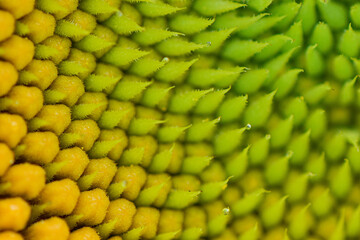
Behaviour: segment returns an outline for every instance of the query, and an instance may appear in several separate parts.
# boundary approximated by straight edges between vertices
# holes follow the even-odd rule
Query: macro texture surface
[[[360,92],[358,76],[360,72],[360,2],[352,0],[63,0],[0,0],[0,240],[128,240],[147,239],[286,240],[333,240],[360,239],[360,153],[359,149],[360,127]]]

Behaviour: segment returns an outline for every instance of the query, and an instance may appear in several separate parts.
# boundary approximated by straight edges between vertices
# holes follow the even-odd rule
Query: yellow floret
[[[88,157],[85,152],[78,147],[72,147],[74,148],[69,148],[61,150],[55,158],[53,162],[53,164],[59,164],[60,168],[53,174],[57,178],[69,178],[73,180],[78,180],[85,169],[89,161]]]
[[[127,232],[131,225],[133,220],[133,218],[136,212],[136,208],[134,204],[126,199],[121,198],[110,202],[104,222],[107,222],[116,221],[114,227],[113,234],[119,234]]]
[[[41,46],[45,46],[55,50],[55,54],[49,55],[51,56],[46,56],[45,58],[50,60],[54,62],[56,64],[58,64],[68,56],[70,52],[71,43],[70,39],[58,36],[59,35],[54,35],[44,40],[41,44]],[[36,57],[43,59],[44,57],[42,54],[46,54],[47,51],[41,52],[38,48],[36,51]]]
[[[278,227],[271,229],[266,235],[265,237],[264,235],[264,240],[283,240],[284,238],[284,234],[285,236],[286,230],[282,227]]]
[[[193,144],[186,144],[185,148],[188,155],[193,156],[212,156],[214,155],[212,145],[210,145],[206,143],[197,143]]]
[[[148,174],[146,184],[145,182],[144,189],[152,187],[160,184],[164,184],[163,185],[156,198],[154,202],[153,201],[153,205],[159,208],[159,207],[163,206],[163,205],[167,199],[169,193],[172,186],[171,179],[170,175],[166,174]]]
[[[8,11],[13,14],[16,19],[18,19],[26,15],[32,11],[33,11],[35,2],[35,0],[16,0],[12,1],[2,0],[0,2],[0,8],[4,9]]]
[[[110,29],[98,24],[92,33],[98,36],[108,42],[114,43],[117,41],[118,37],[119,36],[112,31]],[[101,58],[112,46],[110,46],[108,47],[94,52],[94,54],[97,58]],[[99,17],[99,16],[100,15],[96,16]],[[114,0],[117,1],[119,0]],[[120,71],[119,69],[118,71]]]
[[[124,112],[124,116],[120,121],[118,125],[121,128],[125,130],[128,129],[130,122],[135,115],[135,107],[133,103],[131,102],[122,102],[114,100],[109,100],[108,105],[108,110],[118,111],[122,111]]]
[[[29,37],[30,41],[31,39],[34,43],[38,43],[53,35],[55,28],[56,23],[55,18],[51,15],[50,15],[36,9],[20,20],[21,23],[26,25],[29,32],[25,35]]]
[[[97,63],[95,71],[94,70],[93,74],[98,75],[100,75],[112,78],[116,78],[121,79],[123,75],[122,71],[118,68],[114,66],[106,64],[101,63]],[[116,84],[117,83],[114,83],[112,84],[102,91],[108,94],[111,94]],[[109,51],[106,49],[102,49],[104,50],[100,50],[100,52],[105,52]],[[97,58],[99,54],[96,54],[96,56]],[[114,100],[108,100],[111,101],[116,101]],[[116,41],[115,39],[114,42]],[[129,103],[131,102],[126,102]]]
[[[183,145],[177,142],[169,144],[163,144],[159,145],[159,152],[171,149],[173,147],[171,159],[167,170],[169,171],[167,172],[174,174],[179,172],[182,164],[182,160],[184,159],[185,155],[185,151]]]
[[[90,161],[85,170],[83,176],[89,175],[88,176],[92,175],[91,188],[100,188],[106,190],[111,182],[117,170],[116,164],[111,160],[107,158],[104,158],[100,159],[94,159]]]
[[[331,236],[336,228],[337,220],[336,216],[333,214],[330,215],[324,218],[319,221],[316,227],[315,232],[318,236],[322,237],[322,239],[331,239]]]
[[[202,229],[203,234],[206,235],[207,227],[207,217],[205,211],[201,207],[193,206],[191,207],[190,207],[185,210],[184,223],[184,227],[185,229],[190,228],[194,228],[194,227]]]
[[[138,24],[141,24],[142,20],[142,16],[141,13],[139,13],[135,7],[127,3],[123,3],[121,6],[121,11],[125,13],[124,15],[125,15],[134,21]]]
[[[71,114],[70,109],[65,105],[61,104],[57,104],[55,105],[45,105],[36,116],[30,123],[29,128],[31,130],[40,130],[51,131],[57,135],[61,135],[71,122]]]
[[[223,213],[223,209],[227,206],[224,206],[224,204],[221,200],[218,200],[211,202],[205,205],[205,209],[208,217],[208,219],[212,219],[218,216],[220,214],[218,213]]]
[[[25,122],[24,119],[17,115],[16,115],[4,113],[0,115],[0,141],[2,141],[9,145],[9,147],[14,148],[26,134],[27,132],[27,127]]]
[[[18,231],[24,229],[30,216],[31,209],[27,202],[20,198],[7,198],[9,199],[4,199],[0,200],[0,231],[3,230],[9,230]]]
[[[207,182],[212,182],[223,181],[225,178],[226,180],[226,174],[222,166],[219,162],[213,162],[202,172],[201,173],[200,177],[202,181]]]
[[[43,96],[41,90],[35,87],[31,87],[23,86],[19,85],[12,88],[6,98],[9,102],[9,105],[7,106],[7,110],[12,113],[18,114],[24,117],[25,120],[28,120],[32,118],[39,112],[43,105]]]
[[[49,89],[51,93],[47,94],[50,96],[45,96],[45,98],[46,102],[53,103],[63,103],[70,107],[74,105],[77,101],[79,97],[83,95],[85,91],[84,88],[82,81],[77,77],[73,76],[58,76],[60,77],[56,78],[52,84]],[[53,96],[50,95],[54,92],[56,92],[56,93],[61,95],[61,96],[60,100],[56,99],[54,101]]]
[[[142,237],[145,239],[151,239],[155,237],[157,232],[158,224],[160,216],[159,210],[155,209],[156,208],[145,207],[142,207],[138,208],[133,220],[132,229],[142,227],[144,228],[142,232]]]
[[[84,227],[72,232],[71,232],[69,237],[68,240],[100,240],[100,238],[96,231],[92,228],[88,227]]]
[[[76,205],[78,199],[80,195],[80,191],[76,183],[69,179],[63,179],[65,180],[55,181],[47,184],[41,192],[38,197],[38,202],[41,204],[46,204],[45,211],[47,214],[52,215],[61,216],[71,214]]]
[[[181,175],[177,176],[174,176],[172,179],[173,188],[187,191],[198,191],[200,188],[200,181],[196,176],[190,175]]]
[[[233,222],[232,227],[233,231],[238,234],[240,235],[249,230],[253,228],[257,223],[258,222],[260,222],[260,220],[257,216],[253,215],[247,215],[247,216],[240,218],[237,219]]]
[[[241,193],[240,189],[232,186],[228,186],[224,191],[222,198],[225,204],[230,205],[231,205],[240,199],[241,195]]]
[[[15,232],[9,231],[5,231],[0,233],[0,240],[23,240],[23,239],[22,235],[19,234]]]
[[[78,0],[55,0],[51,1],[43,0],[38,0],[37,2],[37,6],[39,9],[43,9],[44,11],[48,11],[53,15],[54,15],[56,19],[60,19],[65,17],[72,12],[75,11],[78,6]],[[55,6],[52,10],[49,5]]]
[[[66,17],[65,20],[74,24],[83,30],[89,32],[87,33],[91,33],[94,29],[96,26],[96,21],[95,17],[91,15],[80,10],[76,10]],[[78,41],[80,40],[85,36],[81,35],[78,35],[80,36],[74,36],[70,38],[74,41]]]
[[[127,147],[128,143],[128,139],[126,134],[123,130],[116,128],[117,129],[107,130],[102,130],[98,139],[100,141],[106,141],[119,140],[119,143],[114,146],[108,154],[108,157],[113,160],[116,161],[120,158],[122,154],[124,149]]]
[[[39,60],[33,59],[27,66],[24,70],[24,71],[20,73],[20,82],[24,84],[25,85],[30,85],[35,86],[42,90],[44,90],[48,88],[53,81],[54,81],[58,74],[57,68],[53,62],[49,60]]]
[[[4,143],[0,143],[0,160],[1,158],[0,165],[0,176],[1,176],[5,173],[9,166],[13,164],[14,162],[14,154],[10,148],[5,144]]]
[[[207,214],[208,224],[208,235],[213,236],[217,235],[223,232],[226,228],[226,222],[228,222],[230,215],[225,211],[229,210],[221,200],[215,200],[215,201],[208,203],[204,206],[205,209]]]
[[[72,214],[72,215],[76,215],[80,216],[78,223],[80,225],[84,225],[93,226],[101,223],[104,219],[110,202],[104,191],[100,189],[93,189],[95,190],[81,192],[81,193],[76,206]]]
[[[27,200],[31,200],[38,196],[38,195],[45,185],[45,171],[40,166],[34,165],[27,163],[23,163],[21,164],[17,164],[10,167],[3,177],[1,177],[1,182],[5,183],[8,187],[6,188],[5,193],[11,196],[17,196],[22,197]]]
[[[108,239],[109,240],[123,240],[123,238],[119,236],[115,236]]]
[[[235,234],[234,232],[229,229],[224,230],[219,236],[218,236],[212,239],[215,240],[236,240],[238,239]]]
[[[143,158],[140,164],[144,167],[148,167],[151,162],[152,159],[157,150],[157,141],[151,136],[130,136],[129,139],[129,149],[134,148],[143,148],[144,150]]]
[[[178,232],[175,236],[175,237],[179,237],[183,228],[184,214],[182,211],[177,210],[163,209],[160,214],[159,227],[158,233],[161,234],[161,233]]]
[[[0,10],[0,30],[1,28],[0,37],[0,41],[2,41],[9,37],[13,34],[15,27],[15,20],[12,14],[8,13],[10,12]]]
[[[53,217],[48,219],[39,221],[35,223],[28,228],[27,229],[24,234],[25,238],[25,240],[67,240],[69,236],[69,228],[64,220],[60,218],[56,217]]]
[[[17,82],[18,78],[18,73],[14,66],[11,63],[0,61],[0,97],[6,95],[15,84]]]
[[[125,181],[126,185],[126,187],[123,192],[122,196],[131,201],[136,199],[141,189],[145,183],[146,179],[146,174],[145,170],[141,167],[132,165],[133,166],[120,166],[113,180],[114,183],[119,183]]]
[[[27,134],[21,143],[26,147],[22,153],[22,157],[28,161],[33,163],[42,164],[46,164],[52,162],[55,157],[59,151],[59,144],[57,136],[51,132],[33,132]]]
[[[105,1],[108,5],[113,7],[115,8],[119,8],[120,4],[121,4],[121,0],[105,0]],[[96,16],[98,21],[102,22],[103,21],[109,18],[112,14],[113,13],[101,13],[103,14],[99,14]]]
[[[29,39],[23,38],[20,37],[16,35],[12,35],[11,37],[4,41],[0,43],[0,58],[2,58],[10,62],[19,70],[23,69],[24,67],[30,63],[34,55],[34,45]],[[11,1],[0,1],[3,2],[13,2]]]
[[[96,67],[96,59],[92,54],[85,52],[83,52],[75,48],[71,48],[70,53],[66,61],[74,62],[74,63],[78,64],[79,68],[83,68],[83,70],[79,73],[77,75],[79,78],[84,79],[94,71]]]
[[[260,171],[256,170],[251,170],[253,171],[248,171],[242,178],[240,182],[239,180],[239,184],[244,190],[244,192],[248,192],[246,193],[252,192],[265,186],[264,180],[264,176],[263,175]]]
[[[163,118],[163,114],[157,110],[150,108],[146,108],[141,106],[137,106],[136,109],[136,118],[141,119],[148,119],[157,120],[161,122]],[[159,126],[158,124],[151,128],[150,132],[149,130],[149,135],[155,135],[157,132],[159,128]]]
[[[107,107],[107,97],[104,93],[86,92],[79,98],[77,104],[90,104],[99,105],[94,109],[92,110],[91,114],[87,116],[87,117],[96,121],[99,120],[100,117]]]
[[[70,134],[74,134],[77,136],[76,140],[73,145],[80,147],[85,151],[86,151],[90,150],[93,145],[95,141],[98,137],[100,133],[100,130],[95,121],[94,121],[90,119],[85,119],[87,120],[82,120],[72,121],[71,123],[65,132],[65,134],[72,133]]]

